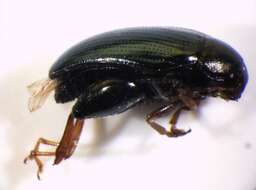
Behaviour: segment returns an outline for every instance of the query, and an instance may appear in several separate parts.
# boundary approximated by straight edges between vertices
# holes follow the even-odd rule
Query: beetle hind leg
[[[107,116],[121,113],[143,101],[145,96],[139,87],[135,83],[119,80],[107,80],[96,83],[92,84],[86,93],[82,94],[78,99],[76,103],[73,107],[72,114],[77,118],[90,118],[103,117]]]
[[[60,142],[60,143],[44,139],[45,138],[39,138],[34,148],[30,153],[24,160],[24,163],[27,163],[28,160],[35,160],[36,163],[38,167],[37,176],[40,181],[40,174],[42,173],[43,169],[43,164],[39,157],[43,156],[47,157],[51,156],[55,156],[54,164],[58,164],[59,163],[64,159],[66,159],[70,157],[74,152],[77,146],[83,126],[83,122],[84,120],[79,119],[75,119],[71,113],[68,119],[64,133]],[[40,151],[40,145],[43,144],[57,147],[55,151],[48,152],[46,151]]]
[[[58,147],[57,148],[55,153],[56,153],[55,157],[54,164],[58,164],[63,160],[67,159],[67,158],[71,157],[75,150],[78,144],[79,138],[80,140],[80,135],[81,135],[84,123],[84,119],[75,119],[73,115],[74,114],[70,114],[67,122],[66,127],[61,140]]]

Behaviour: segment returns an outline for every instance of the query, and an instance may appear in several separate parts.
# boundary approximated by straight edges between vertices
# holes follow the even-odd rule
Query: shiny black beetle
[[[149,114],[146,119],[149,125],[161,134],[171,137],[176,137],[184,135],[191,131],[184,131],[175,127],[178,117],[182,110],[191,110],[196,108],[201,100],[209,96],[220,97],[226,100],[237,100],[241,95],[246,85],[248,78],[247,71],[242,58],[232,47],[221,41],[202,33],[187,29],[155,27],[151,28],[134,28],[112,31],[88,39],[73,47],[61,56],[51,68],[49,74],[49,79],[33,83],[29,88],[32,94],[29,103],[30,110],[34,111],[42,105],[51,90],[55,90],[55,99],[57,103],[63,103],[77,99],[70,115],[62,138],[59,143],[40,138],[35,147],[25,161],[34,158],[39,168],[38,175],[42,170],[43,165],[38,156],[55,156],[55,165],[70,157],[76,148],[82,129],[84,119],[102,117],[120,113],[129,109],[140,103],[155,102],[159,103],[160,108]],[[153,120],[169,111],[176,109],[170,121],[171,127],[168,131]],[[57,146],[56,152],[43,152],[39,150],[40,143]]]

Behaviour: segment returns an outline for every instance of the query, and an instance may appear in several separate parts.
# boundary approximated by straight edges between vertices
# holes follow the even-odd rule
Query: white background
[[[208,1],[204,0],[188,1],[183,0],[167,1],[160,0],[156,1],[142,0],[116,1],[112,0],[100,1],[83,1],[45,0],[41,1],[29,0],[1,0],[0,5],[0,136],[0,190],[9,190],[34,189],[41,190],[57,188],[65,189],[139,189],[220,190],[254,190],[256,186],[256,100],[255,96],[256,50],[256,0],[237,1],[233,0],[220,0]],[[239,102],[226,102],[220,99],[212,98],[203,105],[197,113],[186,113],[182,115],[179,126],[192,128],[192,133],[177,139],[171,139],[159,135],[146,124],[143,119],[150,109],[139,108],[120,115],[97,121],[86,121],[83,135],[78,148],[73,157],[57,166],[52,166],[52,158],[45,159],[45,169],[42,182],[36,179],[36,167],[34,162],[29,162],[27,166],[22,163],[23,159],[29,152],[38,138],[43,137],[54,140],[60,139],[69,113],[73,103],[62,105],[55,104],[52,95],[47,101],[43,108],[32,114],[27,109],[28,94],[26,90],[27,85],[39,79],[47,77],[49,68],[61,53],[71,46],[80,41],[95,34],[119,28],[132,26],[178,26],[195,29],[207,33],[223,40],[230,44],[241,53],[246,63],[249,73],[250,80],[244,93]],[[166,125],[167,118],[160,122]]]

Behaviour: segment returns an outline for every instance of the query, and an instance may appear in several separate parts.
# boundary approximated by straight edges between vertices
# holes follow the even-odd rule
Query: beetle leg
[[[75,119],[70,113],[66,126],[62,139],[61,139],[60,143],[44,139],[45,138],[39,138],[34,148],[30,153],[24,160],[24,163],[27,163],[28,160],[35,160],[36,163],[38,167],[37,176],[39,180],[40,178],[40,173],[42,173],[43,169],[43,164],[41,160],[37,157],[44,156],[55,156],[55,159],[54,164],[58,164],[59,163],[64,159],[66,159],[70,157],[73,153],[76,147],[79,140],[80,135],[82,131],[83,125],[83,120],[77,119]],[[41,144],[49,145],[53,146],[57,146],[57,147],[56,151],[51,152],[41,151],[39,149]]]
[[[166,135],[167,133],[166,129],[154,121],[154,118],[159,117],[165,113],[171,110],[174,107],[171,103],[170,105],[166,105],[162,107],[161,107],[147,115],[146,118],[147,123],[160,134],[162,135]]]
[[[179,97],[181,101],[182,101],[185,106],[191,110],[195,110],[199,105],[200,101],[199,99],[193,99],[187,96],[180,95]]]
[[[160,117],[164,114],[171,111],[175,107],[178,102],[176,102],[162,107],[158,109],[147,115],[146,120],[149,125],[159,133],[159,134],[168,136],[169,137],[177,137],[182,136],[190,132],[192,130],[186,131],[185,131],[181,129],[177,129],[175,125],[182,110],[187,109],[187,107],[186,106],[182,106],[175,111],[169,123],[171,124],[170,130],[166,130],[165,128],[154,121],[155,118]]]
[[[57,146],[56,152],[56,156],[54,162],[54,164],[58,164],[64,159],[66,159],[70,157],[74,152],[77,146],[82,130],[84,122],[84,120],[82,119],[75,119],[73,115],[71,114],[70,114],[68,119],[66,127],[63,135],[58,147]]]
[[[86,93],[82,94],[77,100],[76,104],[73,107],[72,113],[75,118],[83,118],[85,119],[90,118],[103,117],[116,114],[121,113],[141,102],[145,99],[145,95],[136,83],[119,80],[107,80],[103,81],[94,83],[87,89]]]
[[[38,167],[37,176],[40,181],[40,173],[42,173],[43,169],[43,165],[42,161],[37,157],[42,156],[55,156],[55,152],[50,152],[40,151],[39,149],[41,144],[49,145],[54,146],[58,146],[59,143],[42,138],[39,138],[34,148],[30,153],[29,156],[28,156],[24,159],[24,163],[26,164],[28,160],[35,160]]]
[[[169,136],[169,132],[163,127],[154,121],[154,119],[160,117],[164,114],[172,110],[175,106],[174,104],[168,104],[170,105],[166,105],[162,107],[161,107],[147,115],[146,118],[147,123],[160,134],[163,135],[165,135]]]
[[[193,110],[197,108],[200,102],[200,100],[196,99],[189,98],[188,96],[184,96],[180,95],[179,97],[183,104],[183,105],[178,108],[174,113],[169,121],[170,127],[169,132],[166,134],[173,136],[173,135],[179,137],[177,136],[182,136],[192,131],[191,130],[190,128],[188,131],[181,130],[183,129],[178,129],[176,126],[178,119],[180,115],[183,110]]]
[[[167,136],[175,137],[187,135],[186,134],[192,131],[191,130],[190,128],[188,131],[184,131],[183,129],[178,129],[176,126],[176,124],[180,115],[182,110],[188,110],[190,109],[185,106],[182,106],[178,108],[174,113],[169,121],[170,127],[169,132],[168,130]]]

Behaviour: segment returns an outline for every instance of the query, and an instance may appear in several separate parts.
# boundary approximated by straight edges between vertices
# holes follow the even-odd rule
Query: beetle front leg
[[[171,129],[167,130],[165,128],[154,121],[155,118],[159,118],[160,117],[164,114],[171,111],[175,107],[177,103],[172,103],[174,104],[167,105],[160,108],[147,115],[147,116],[146,120],[149,125],[159,133],[159,134],[168,136],[169,137],[176,137],[183,136],[192,131],[191,130],[185,131],[181,129],[176,128],[176,124],[179,116],[182,110],[186,110],[190,109],[185,106],[180,106],[174,113],[172,117],[169,122],[170,126],[170,128]]]
[[[169,132],[168,130],[167,136],[172,137],[176,137],[183,136],[192,131],[191,130],[190,128],[188,131],[184,131],[183,129],[178,129],[176,126],[177,122],[182,110],[188,110],[190,109],[185,106],[181,106],[183,107],[179,107],[174,113],[169,121],[170,127]]]
[[[147,115],[146,118],[147,123],[160,134],[163,135],[167,135],[168,131],[163,127],[154,121],[155,118],[159,118],[160,117],[164,114],[170,111],[174,108],[174,105],[172,104],[168,105],[166,105],[162,107],[161,107]]]

